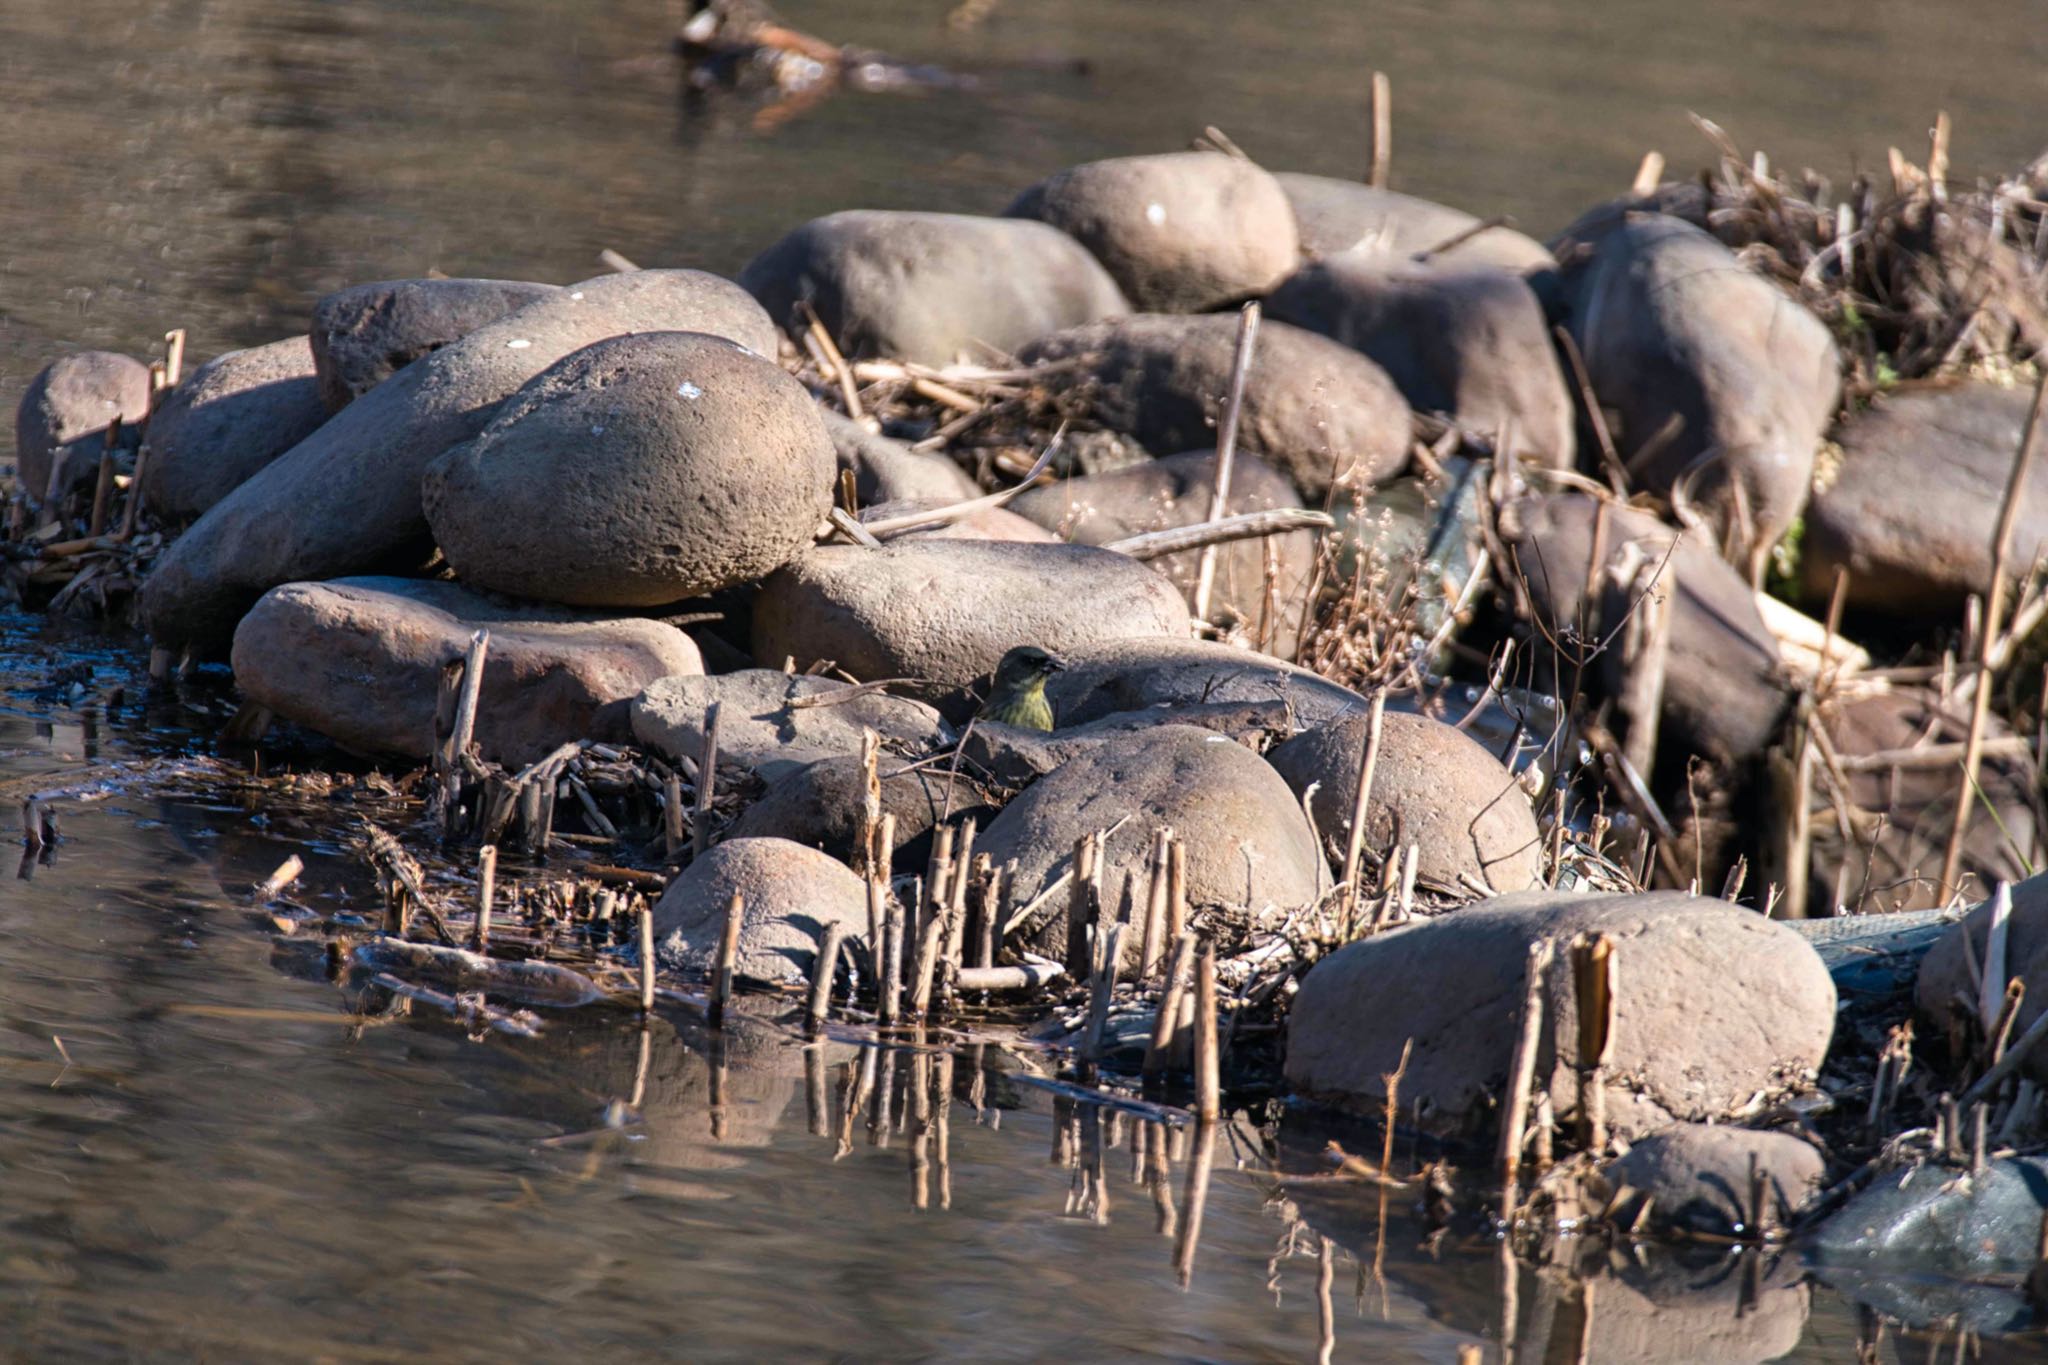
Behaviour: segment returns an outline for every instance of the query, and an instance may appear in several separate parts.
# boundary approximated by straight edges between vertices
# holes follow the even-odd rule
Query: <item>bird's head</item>
[[[998,663],[992,679],[997,694],[1044,687],[1045,680],[1065,667],[1064,662],[1044,649],[1028,644],[1010,649]]]

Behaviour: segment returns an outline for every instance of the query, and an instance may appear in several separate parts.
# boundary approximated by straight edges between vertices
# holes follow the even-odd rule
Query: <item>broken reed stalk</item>
[[[1606,1066],[1611,1056],[1613,1043],[1615,950],[1613,940],[1603,933],[1576,939],[1571,948],[1577,1018],[1578,1061],[1582,1138],[1587,1151],[1597,1154],[1605,1149],[1607,1136],[1604,1086]]]
[[[1101,844],[1098,835],[1086,834],[1076,841],[1074,856],[1074,872],[1068,888],[1067,933],[1064,965],[1069,979],[1078,982],[1087,980],[1092,967],[1088,941],[1088,926],[1094,922],[1096,902],[1099,898],[1099,859]]]
[[[1336,526],[1333,516],[1309,509],[1281,508],[1235,514],[1187,526],[1147,532],[1104,544],[1103,548],[1143,562],[1196,549],[1204,549],[1243,540],[1267,537],[1298,530],[1327,530]]]
[[[138,447],[120,527],[113,538],[118,542],[125,543],[132,538],[143,501],[143,483],[151,452],[147,442]]]
[[[472,935],[472,949],[480,953],[488,953],[489,947],[498,849],[495,845],[487,844],[478,849],[478,880],[477,905]]]
[[[935,975],[948,933],[949,912],[935,904],[924,925],[918,945],[909,1006],[912,1017],[921,1019],[929,1012]]]
[[[1177,943],[1185,931],[1188,907],[1186,857],[1186,846],[1176,836],[1169,845],[1170,860],[1168,872],[1167,911],[1165,942]]]
[[[1090,1063],[1100,1061],[1108,1017],[1113,1000],[1124,938],[1128,926],[1118,923],[1110,929],[1103,941],[1102,948],[1089,982],[1089,1002],[1081,1049],[1081,1057]]]
[[[277,867],[255,890],[254,898],[259,901],[267,901],[273,899],[304,872],[304,861],[294,853]],[[33,831],[35,841],[39,843],[41,836],[39,814],[24,808],[24,825],[32,823],[39,827]]]
[[[652,908],[643,908],[638,915],[640,970],[640,1010],[643,1015],[650,1015],[653,1010],[655,994],[656,960]]]
[[[468,755],[473,742],[484,669],[491,636],[486,628],[473,633],[463,660],[452,728],[440,757],[444,827],[452,832],[456,823]]]
[[[680,776],[671,771],[665,778],[663,787],[664,845],[664,860],[671,863],[678,858],[687,838],[682,803]]]
[[[880,747],[879,734],[871,728],[862,727],[860,757],[862,781],[862,807],[853,870],[864,877],[872,876],[876,868],[886,866],[889,860],[887,852],[878,850],[877,843],[881,818],[881,787],[878,769]]]
[[[1984,733],[1987,724],[1994,681],[1992,662],[2004,608],[2008,567],[2014,534],[2026,490],[2029,472],[2039,445],[2044,406],[2048,406],[2048,373],[2042,374],[2007,485],[1992,548],[1992,575],[1980,638],[1979,663],[1958,799],[1944,858],[1936,902],[1946,905],[1956,889],[1966,832],[1974,805],[1973,793],[1979,774]]]
[[[1176,936],[1152,1036],[1142,1065],[1143,1073],[1148,1077],[1156,1078],[1168,1068],[1176,1051],[1183,1003],[1189,983],[1197,945],[1196,935],[1184,932]]]
[[[1197,1117],[1205,1122],[1215,1120],[1220,1114],[1220,1065],[1215,951],[1213,945],[1203,945],[1196,960],[1194,980],[1195,984],[1194,1071]]]
[[[1966,1108],[1988,1099],[2002,1082],[2014,1072],[2044,1035],[2048,1035],[2048,1010],[2044,1010],[2008,1048],[2002,1056],[1963,1094],[1960,1104]]]
[[[109,425],[98,464],[94,493],[87,534],[87,538],[96,538],[102,535],[105,529],[114,482],[114,454],[120,431],[120,419],[117,415]]]
[[[883,937],[884,945],[878,1017],[883,1024],[894,1024],[899,1017],[902,993],[904,964],[905,912],[901,906],[891,903],[884,908]]]
[[[958,962],[964,938],[968,888],[976,872],[974,846],[977,830],[977,820],[970,815],[962,821],[955,847],[952,877],[942,896],[935,897],[935,903],[944,907],[947,929],[940,961]]]
[[[1519,1029],[1510,1070],[1510,1085],[1504,1109],[1499,1155],[1500,1177],[1502,1185],[1501,1222],[1511,1228],[1518,1207],[1520,1158],[1545,1014],[1545,977],[1554,958],[1554,945],[1550,939],[1540,939],[1529,945],[1525,976],[1525,989]]]
[[[1371,130],[1371,156],[1366,182],[1374,189],[1388,189],[1391,161],[1391,93],[1390,80],[1384,72],[1375,70],[1371,75],[1369,111]]]
[[[1221,520],[1227,511],[1242,408],[1261,315],[1257,300],[1242,305],[1229,388],[1220,419],[1208,523]],[[1208,620],[1218,548],[1213,542],[1203,549],[1198,569],[1191,610],[1195,621]]]
[[[713,802],[715,797],[721,703],[714,701],[707,707],[698,760],[698,773],[692,827],[692,861],[702,857],[708,849],[710,838],[710,825]]]
[[[187,331],[183,328],[175,328],[165,333],[164,386],[166,390],[174,388],[181,382],[183,362],[187,339]]]
[[[828,1014],[836,966],[846,932],[843,924],[835,922],[827,925],[815,957],[806,1008],[807,1030],[812,1037],[820,1034]]]
[[[707,1012],[709,1022],[713,1028],[723,1028],[725,1011],[733,989],[736,961],[744,916],[745,902],[742,894],[736,891],[729,900],[726,917],[718,947],[715,972]]]
[[[1374,694],[1353,799],[1343,872],[1341,899],[1341,937],[1347,941],[1355,934],[1359,893],[1360,863],[1366,827],[1366,817],[1382,733],[1386,691],[1382,689]]]
[[[1163,827],[1157,831],[1148,859],[1147,872],[1148,878],[1137,980],[1141,984],[1150,978],[1165,947],[1166,911],[1172,831]]]

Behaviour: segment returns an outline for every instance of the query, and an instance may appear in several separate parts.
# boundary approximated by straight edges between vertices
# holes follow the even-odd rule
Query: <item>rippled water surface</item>
[[[551,1022],[540,1041],[476,1040],[426,1012],[361,1022],[308,956],[276,945],[245,893],[290,852],[306,857],[305,898],[330,910],[362,905],[369,887],[327,819],[212,795],[140,796],[120,765],[206,749],[229,707],[215,678],[149,694],[131,647],[14,618],[0,619],[0,789],[9,830],[24,791],[61,786],[64,842],[0,886],[0,1356],[24,1360],[770,1359],[1316,1359],[1445,1361],[1512,1323],[1525,1359],[1852,1358],[1855,1310],[1783,1266],[1741,1294],[1729,1263],[1594,1266],[1595,1292],[1523,1271],[1504,1285],[1491,1245],[1433,1244],[1397,1196],[1374,1277],[1379,1200],[1355,1187],[1281,1183],[1246,1125],[1221,1137],[1189,1284],[1182,1288],[1156,1197],[1186,1218],[1188,1152],[1154,1185],[1132,1181],[1135,1121],[1083,1116],[1083,1151],[1101,1150],[1106,1208],[1048,1158],[1065,1115],[1001,1053],[878,1057],[841,1042],[808,1052],[772,1022],[749,1025],[720,1048],[680,1009],[642,1038],[630,1020]],[[146,351],[168,326],[190,327],[196,357],[300,329],[313,298],[344,283],[428,272],[577,280],[607,246],[643,262],[730,269],[804,217],[859,204],[996,211],[1027,181],[1079,158],[1173,147],[1213,123],[1270,166],[1355,175],[1363,160],[1367,73],[1388,70],[1396,91],[1394,184],[1546,232],[1626,182],[1651,146],[1683,168],[1705,159],[1688,107],[1784,162],[1841,175],[1922,143],[1936,107],[1954,117],[1958,175],[2016,165],[2047,141],[2048,28],[2038,7],[1740,1],[1675,9],[1657,0],[1248,5],[1239,0],[1001,0],[977,29],[949,30],[945,3],[787,4],[800,27],[973,76],[964,91],[835,97],[763,137],[747,105],[683,112],[661,3],[554,0],[4,0],[0,18],[0,408],[51,355],[82,344]],[[843,1111],[869,1064],[891,1117]],[[1322,1141],[1286,1127],[1296,1157]]]

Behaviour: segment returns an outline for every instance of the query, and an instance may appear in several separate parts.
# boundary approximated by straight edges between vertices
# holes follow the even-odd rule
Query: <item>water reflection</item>
[[[140,758],[202,749],[224,710],[206,677],[150,694],[118,650],[98,657],[96,686],[131,688],[123,705],[49,692],[39,633],[17,618],[0,620],[0,785],[59,791],[60,839],[0,896],[0,1163],[0,1330],[23,1357],[498,1359],[608,1351],[645,1359],[876,1358],[1446,1359],[1482,1343],[1488,1360],[1843,1359],[1860,1335],[1878,1359],[1951,1356],[1980,1320],[1906,1333],[1808,1281],[1792,1258],[1564,1242],[1536,1266],[1517,1260],[1419,1173],[1433,1155],[1397,1137],[1389,1184],[1334,1171],[1324,1152],[1331,1133],[1295,1111],[1198,1127],[1125,1094],[1095,1100],[1020,1042],[907,1033],[882,1042],[834,1026],[807,1040],[798,1003],[746,996],[721,1033],[679,1007],[642,1022],[629,1013],[541,1011],[538,1038],[475,1037],[463,1019],[403,998],[337,984],[322,944],[277,934],[246,894],[291,853],[307,864],[293,894],[329,918],[375,905],[371,883],[319,811],[228,794],[143,797],[121,779]],[[1983,1339],[1984,1359],[2041,1342]],[[1377,1139],[1344,1132],[1345,1145],[1377,1154]]]

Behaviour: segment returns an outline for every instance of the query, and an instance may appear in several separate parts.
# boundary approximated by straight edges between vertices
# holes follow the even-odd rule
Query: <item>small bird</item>
[[[1036,646],[1023,645],[1011,649],[1003,656],[994,673],[991,693],[978,712],[979,718],[1020,728],[1049,732],[1054,729],[1054,716],[1045,692],[1047,680],[1066,666],[1059,658]]]

